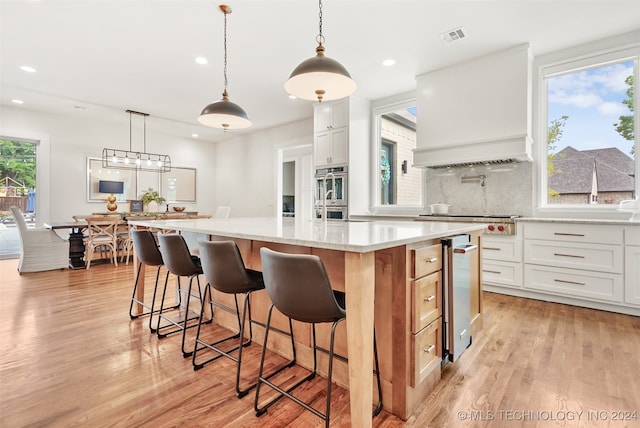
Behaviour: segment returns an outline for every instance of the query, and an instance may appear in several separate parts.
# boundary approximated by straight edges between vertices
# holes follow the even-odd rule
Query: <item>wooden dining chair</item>
[[[90,216],[85,219],[87,223],[87,235],[85,243],[85,253],[86,269],[89,269],[95,254],[96,250],[99,250],[103,256],[108,251],[110,255],[109,257],[117,267],[117,257],[118,239],[117,230],[118,226],[121,222],[121,218],[110,218],[103,216]]]

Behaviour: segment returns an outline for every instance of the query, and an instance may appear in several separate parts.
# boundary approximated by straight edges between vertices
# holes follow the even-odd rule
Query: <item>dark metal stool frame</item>
[[[255,291],[264,290],[264,284],[261,272],[245,268],[242,257],[236,244],[232,241],[199,241],[202,267],[208,282],[205,288],[204,295],[205,301],[209,300],[216,307],[220,308],[236,315],[238,323],[239,332],[220,340],[210,343],[200,339],[201,327],[204,317],[204,311],[200,314],[192,361],[194,370],[199,370],[207,364],[224,356],[237,363],[237,367],[235,389],[237,397],[241,398],[257,385],[257,381],[244,389],[240,389],[240,379],[243,348],[249,346],[252,342],[252,324],[265,325],[258,321],[252,319],[251,314],[250,296]],[[221,292],[234,295],[235,309],[221,303],[213,301],[212,288]],[[294,359],[281,367],[269,376],[270,377],[283,370],[295,364],[295,347],[293,341],[292,325],[290,321],[290,333],[282,331],[280,332],[291,337],[294,355]],[[200,363],[196,362],[198,352],[207,349],[212,350],[218,354]],[[221,349],[216,346],[234,339],[239,340],[238,345],[226,351]],[[238,294],[244,295],[244,302],[241,316],[238,301]],[[249,336],[245,341],[244,336],[247,317],[249,321]],[[230,353],[238,351],[237,358]]]
[[[268,408],[282,398],[287,397],[325,421],[325,426],[329,428],[332,381],[333,359],[335,357],[343,361],[349,361],[344,357],[334,353],[335,329],[339,323],[345,320],[346,314],[344,307],[345,294],[331,289],[329,279],[321,259],[314,255],[280,253],[263,247],[260,249],[265,286],[273,303],[269,307],[254,403],[254,409],[257,417],[263,415]],[[290,324],[292,318],[302,322],[311,323],[314,353],[313,368],[310,374],[285,390],[269,381],[269,377],[263,377],[264,363],[272,314],[274,307],[289,318]],[[318,350],[328,353],[329,357],[327,380],[327,391],[326,406],[324,414],[291,394],[298,387],[316,376]],[[330,349],[326,350],[317,346],[315,324],[331,322]],[[378,415],[382,409],[382,393],[374,328],[374,358],[378,392],[378,402],[372,416]],[[297,295],[281,298],[279,293],[283,288],[279,281],[299,281],[299,278],[304,278],[306,282],[295,287]],[[259,408],[259,395],[261,382],[277,391],[279,395]],[[304,295],[307,291],[312,296],[306,300],[311,308],[316,302],[318,307],[306,314],[304,309],[296,308],[298,301],[303,308]],[[311,288],[304,286],[314,284]]]
[[[155,309],[155,304],[159,278],[161,269],[164,265],[163,259],[152,232],[147,229],[132,229],[131,233],[135,254],[137,255],[139,262],[130,305],[129,314],[131,319],[136,319],[142,316],[149,315],[149,329],[153,334],[156,330],[153,326],[153,314],[158,313],[161,309]],[[149,266],[153,266],[157,267],[154,289],[151,305],[137,299],[136,294],[139,281],[141,268],[143,264]],[[140,304],[149,311],[137,314],[133,314],[133,307],[134,303]],[[180,301],[177,305],[167,309],[174,309],[180,306]],[[166,272],[165,282],[168,280],[169,272]]]
[[[189,357],[194,353],[185,349],[186,336],[187,330],[198,326],[198,323],[193,323],[189,326],[189,321],[199,320],[200,315],[189,317],[189,308],[191,297],[199,299],[204,306],[200,282],[199,275],[203,273],[197,256],[192,256],[185,241],[183,236],[178,234],[172,234],[158,233],[158,239],[160,243],[160,251],[168,271],[176,275],[178,286],[178,294],[186,293],[186,303],[184,309],[184,318],[178,322],[163,313],[165,310],[164,305],[168,281],[168,275],[164,284],[156,331],[158,338],[163,338],[175,333],[182,332],[181,350],[184,358]],[[189,277],[189,286],[185,292],[182,288],[180,282],[182,276]],[[192,292],[193,281],[195,277],[198,288],[198,295]],[[163,326],[160,325],[163,319],[169,323]],[[164,331],[172,326],[176,328],[167,332]],[[206,322],[209,323],[214,320],[212,318]],[[213,313],[213,306],[211,306],[211,313]]]

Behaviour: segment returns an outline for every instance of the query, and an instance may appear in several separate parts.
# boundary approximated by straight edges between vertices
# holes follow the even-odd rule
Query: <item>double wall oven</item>
[[[326,218],[336,220],[346,220],[348,216],[348,199],[347,195],[348,175],[348,167],[344,166],[337,167],[317,169],[315,175],[315,214],[316,218],[322,218],[324,210],[326,210]]]

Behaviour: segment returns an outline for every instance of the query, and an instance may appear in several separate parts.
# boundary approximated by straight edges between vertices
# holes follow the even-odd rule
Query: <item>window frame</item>
[[[640,42],[614,45],[610,48],[600,49],[582,47],[574,51],[570,49],[553,55],[548,55],[537,61],[536,71],[537,97],[538,102],[537,109],[537,143],[536,157],[538,164],[536,170],[538,175],[536,197],[538,213],[552,213],[609,214],[617,213],[618,204],[548,204],[547,199],[547,188],[548,184],[547,167],[547,157],[548,149],[547,132],[549,120],[548,113],[548,78],[592,68],[625,61],[633,61],[634,85],[634,114],[635,144],[636,150],[640,149],[638,130],[640,130],[640,117],[638,93],[640,74]],[[635,159],[635,175],[634,182],[636,198],[640,193],[640,154],[637,153]]]
[[[381,154],[381,146],[380,117],[384,114],[411,107],[417,107],[417,98],[415,92],[411,92],[372,102],[371,112],[372,116],[371,122],[372,124],[371,154],[372,153],[370,174],[371,178],[371,197],[370,212],[374,214],[383,215],[417,215],[424,212],[424,206],[426,198],[425,191],[425,172],[422,168],[421,175],[421,195],[422,201],[420,205],[385,205],[381,204],[381,196],[379,190],[379,184],[381,181],[379,161]]]

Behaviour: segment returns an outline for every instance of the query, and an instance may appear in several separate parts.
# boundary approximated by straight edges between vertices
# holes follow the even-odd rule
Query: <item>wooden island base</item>
[[[358,267],[352,265],[354,257],[362,255],[342,251],[226,237],[210,236],[212,240],[235,240],[248,268],[261,270],[259,250],[263,246],[278,251],[303,254],[315,254],[323,260],[333,287],[347,293],[348,319],[337,328],[335,349],[336,353],[346,357],[348,353],[347,336],[348,323],[354,320],[348,317],[356,306],[361,310],[357,329],[364,331],[371,318],[362,307],[362,302],[352,302],[346,286],[351,276],[357,276],[360,282],[364,276],[373,275],[375,283],[375,297],[374,312],[384,410],[406,420],[436,386],[440,379],[442,340],[437,336],[437,353],[428,362],[420,358],[421,349],[417,352],[413,349],[416,336],[411,329],[416,303],[412,294],[415,281],[412,274],[416,249],[439,245],[440,239],[432,240],[375,251],[372,255],[374,267],[372,272],[368,271],[365,262]],[[482,295],[480,285],[480,260],[477,256],[472,262],[472,335],[476,336],[482,328]],[[293,322],[299,364],[310,369],[313,363],[311,328],[309,324]],[[251,305],[253,319],[264,323],[270,302],[266,290],[253,294]],[[337,359],[334,362],[333,380],[342,387],[349,389],[349,370],[347,364]],[[268,347],[286,357],[290,357],[290,344],[287,337],[271,333]],[[223,311],[217,311],[214,321],[230,329],[237,329],[237,321],[233,315]],[[316,325],[318,346],[329,349],[329,325]],[[273,325],[286,331],[288,325],[286,317],[274,310]],[[319,373],[326,377],[328,357],[324,352],[318,352]],[[233,306],[233,296],[215,292],[214,300]],[[260,344],[264,337],[264,329],[258,325],[253,326],[253,339]],[[375,380],[372,376],[371,402],[375,404],[378,394]],[[471,234],[473,243],[480,244],[481,234],[477,232]],[[415,368],[422,360],[425,367]]]

